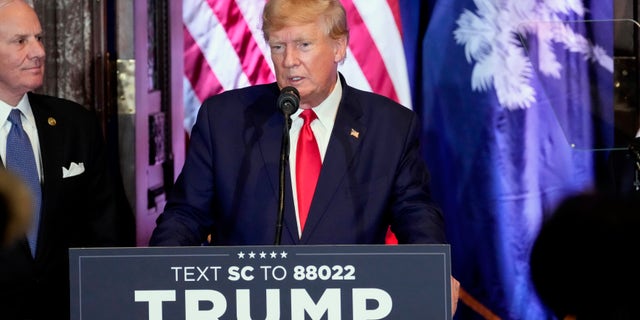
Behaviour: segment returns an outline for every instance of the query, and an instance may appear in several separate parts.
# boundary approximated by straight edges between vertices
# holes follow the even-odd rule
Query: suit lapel
[[[353,159],[360,151],[361,141],[366,135],[366,127],[364,123],[364,115],[362,109],[357,100],[356,102],[349,93],[349,87],[343,84],[343,96],[338,109],[334,126],[325,156],[314,196],[301,241],[303,243],[308,243],[313,234],[314,230],[323,217],[327,212],[331,202],[343,181],[351,165]],[[345,83],[343,78],[341,83]]]
[[[250,107],[252,118],[254,131],[253,135],[257,141],[264,166],[268,170],[269,183],[272,188],[277,207],[279,196],[279,171],[281,146],[284,127],[284,117],[277,107],[268,107],[268,104],[275,104],[275,97],[269,97],[260,100],[256,105]],[[289,168],[288,164],[285,168],[285,200],[284,225],[282,239],[282,243],[295,243],[298,241],[297,230],[297,226],[290,182]],[[274,93],[278,94],[277,87],[274,82]],[[276,222],[276,212],[274,212],[273,221]],[[283,240],[287,237],[291,238],[289,241]]]
[[[59,190],[61,190],[60,184],[62,179],[61,162],[64,145],[63,140],[60,136],[60,131],[57,127],[60,125],[60,121],[52,111],[52,107],[44,105],[38,96],[29,94],[29,100],[35,120],[37,129],[42,163],[43,178],[42,193],[41,226],[39,230],[38,253],[42,252],[47,243],[46,239],[48,232],[45,226],[52,225],[46,221],[51,218],[48,215],[57,205]],[[56,120],[55,122],[50,120]]]

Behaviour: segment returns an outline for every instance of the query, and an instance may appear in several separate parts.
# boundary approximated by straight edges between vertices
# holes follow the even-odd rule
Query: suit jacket
[[[298,237],[288,166],[286,166],[284,220],[281,244],[383,244],[389,224],[401,243],[441,243],[445,242],[442,212],[432,203],[428,187],[428,172],[419,152],[419,127],[415,113],[384,97],[349,87],[341,76],[343,93],[302,238]],[[201,244],[210,232],[213,245],[274,245],[278,208],[280,152],[285,118],[275,104],[280,91],[275,83],[229,91],[209,98],[202,105],[192,132],[185,164],[170,195],[164,212],[159,217],[149,244],[168,246]]]
[[[41,215],[36,256],[32,257],[26,239],[9,248],[0,250],[0,314],[3,319],[43,319],[48,318],[69,319],[69,286],[68,251],[69,247],[111,246],[120,244],[117,231],[116,206],[113,196],[112,182],[107,174],[104,143],[97,117],[78,104],[62,99],[29,93],[28,97],[36,123],[40,145],[43,175]],[[72,162],[84,164],[84,173],[63,179],[63,167],[68,169]]]

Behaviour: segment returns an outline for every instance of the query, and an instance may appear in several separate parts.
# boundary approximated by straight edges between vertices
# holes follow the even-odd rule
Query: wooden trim
[[[459,299],[466,305],[480,315],[484,317],[484,319],[491,320],[500,320],[501,318],[496,315],[490,310],[485,306],[473,297],[460,286],[459,295]]]

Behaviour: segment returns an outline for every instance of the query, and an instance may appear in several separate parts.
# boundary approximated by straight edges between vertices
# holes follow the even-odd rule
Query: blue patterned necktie
[[[6,158],[6,167],[24,181],[31,191],[33,196],[34,212],[32,219],[32,226],[27,235],[32,255],[35,256],[39,221],[40,216],[41,194],[41,186],[32,146],[28,136],[23,129],[21,119],[21,111],[18,109],[13,109],[10,114],[8,119],[12,125],[7,137]]]

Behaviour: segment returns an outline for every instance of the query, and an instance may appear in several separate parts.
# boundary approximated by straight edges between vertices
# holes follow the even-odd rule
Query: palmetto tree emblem
[[[494,87],[500,106],[511,110],[529,108],[536,100],[536,92],[531,83],[535,70],[522,44],[520,36],[537,36],[539,73],[547,77],[560,78],[563,66],[559,63],[553,50],[553,46],[560,44],[568,51],[580,54],[586,59],[613,73],[613,60],[601,46],[592,43],[588,39],[574,31],[569,25],[568,17],[583,17],[585,10],[581,0],[548,0],[544,1],[528,0],[511,1],[507,0],[473,0],[477,8],[475,13],[466,9],[456,21],[457,27],[453,33],[456,42],[464,47],[467,62],[474,65],[471,78],[472,90],[485,92]]]

